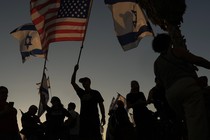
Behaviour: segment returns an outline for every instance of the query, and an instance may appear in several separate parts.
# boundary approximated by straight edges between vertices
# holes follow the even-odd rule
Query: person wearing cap
[[[8,93],[8,89],[6,87],[2,86],[0,86],[0,140],[21,140],[21,139],[17,122],[17,112],[16,108],[13,107],[14,102],[7,102]]]
[[[103,102],[104,100],[99,91],[91,89],[90,84],[91,86],[91,82],[90,78],[86,77],[79,79],[79,81],[82,85],[84,89],[83,89],[75,82],[76,80],[76,75],[78,68],[79,70],[79,66],[78,64],[74,66],[74,71],[71,78],[71,83],[77,94],[80,99],[81,103],[80,112],[80,131],[79,135],[81,140],[102,140],[102,136],[100,132],[100,125],[105,125],[105,110]],[[99,105],[101,116],[101,122],[100,122],[98,106]]]

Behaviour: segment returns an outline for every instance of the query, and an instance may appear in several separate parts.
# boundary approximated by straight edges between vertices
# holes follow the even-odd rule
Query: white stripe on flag
[[[114,0],[115,3],[113,3],[113,0],[109,0],[106,4],[108,4],[109,9],[111,10],[114,23],[114,26],[117,38],[124,51],[126,51],[137,47],[141,39],[146,36],[153,36],[153,32],[152,29],[141,8],[136,2],[132,1],[119,2],[121,1],[119,0]]]

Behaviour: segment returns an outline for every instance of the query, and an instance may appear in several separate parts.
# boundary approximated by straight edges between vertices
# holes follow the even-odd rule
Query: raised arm
[[[177,57],[189,62],[198,66],[205,67],[203,68],[210,69],[210,62],[207,60],[199,56],[197,56],[191,53],[187,50],[182,48],[173,48],[173,52]]]
[[[75,90],[79,88],[80,87],[76,84],[75,80],[76,82],[76,75],[79,68],[79,67],[78,63],[77,65],[75,65],[73,74],[72,75],[71,79],[71,83]]]

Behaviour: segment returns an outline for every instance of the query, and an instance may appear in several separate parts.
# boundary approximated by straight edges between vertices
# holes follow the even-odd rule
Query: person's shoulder
[[[135,93],[132,92],[127,93],[128,97],[129,96],[133,94]]]
[[[69,111],[70,115],[74,118],[78,117],[79,115],[79,113],[75,111],[71,110],[73,111]]]
[[[140,96],[142,96],[143,95],[144,97],[144,92],[141,91],[137,94]]]
[[[154,64],[155,66],[161,59],[162,61],[162,58],[163,54],[161,54],[155,59]]]
[[[21,118],[23,119],[28,117],[29,116],[27,112],[24,113],[23,112]]]
[[[98,90],[94,89],[91,88],[91,91],[98,92],[100,92]]]
[[[61,108],[61,110],[66,111],[68,111],[66,108],[65,109],[63,105]]]
[[[64,114],[69,114],[69,112],[66,108],[65,109],[63,105],[60,109],[63,113]]]
[[[41,118],[37,115],[32,116],[37,119],[39,119]]]
[[[76,92],[84,91],[84,89],[82,89],[79,85],[75,83],[74,86],[73,86]]]
[[[169,50],[176,51],[188,51],[186,48],[182,47],[174,47]]]
[[[126,94],[126,97],[129,97],[133,95],[133,94],[134,93],[130,92]]]
[[[175,47],[171,49],[172,54],[176,57],[181,58],[190,52],[188,51],[190,50],[185,49],[187,48],[179,47]]]
[[[46,106],[46,111],[52,111],[53,109],[54,108],[47,105]]]
[[[92,93],[101,94],[98,90],[94,89],[91,89],[91,91]]]
[[[140,95],[142,94],[138,93],[131,92],[127,94],[126,97],[128,99],[133,99],[139,96]]]

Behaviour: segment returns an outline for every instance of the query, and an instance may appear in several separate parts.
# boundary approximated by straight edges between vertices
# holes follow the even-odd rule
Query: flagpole
[[[48,50],[47,50],[44,63],[43,72],[41,82],[39,89],[40,100],[38,112],[38,117],[42,117],[40,116],[44,113],[42,112],[40,112],[40,108],[44,107],[43,106],[43,102],[46,102],[46,98],[44,96],[44,99],[40,89],[42,88],[40,87],[44,88],[42,87],[44,80],[44,76],[46,79],[46,75],[45,70],[47,69],[46,66],[47,60]]]
[[[46,67],[47,60],[48,54],[48,52],[49,50],[47,50],[44,63],[43,74],[44,75]],[[43,75],[42,77],[41,84],[43,81]],[[49,47],[47,48],[49,49]]]
[[[86,27],[85,30],[84,35],[81,46],[78,58],[77,63],[78,66],[79,64],[79,63],[81,56],[82,50],[83,48],[86,35],[88,25],[91,11],[93,2],[93,0],[90,0],[90,5],[88,14]]]
[[[44,77],[43,79],[46,67],[47,59],[48,54],[48,50],[47,50],[44,63],[43,72],[41,82],[41,86],[43,82],[43,81]],[[48,47],[48,49],[49,49],[49,48]]]

